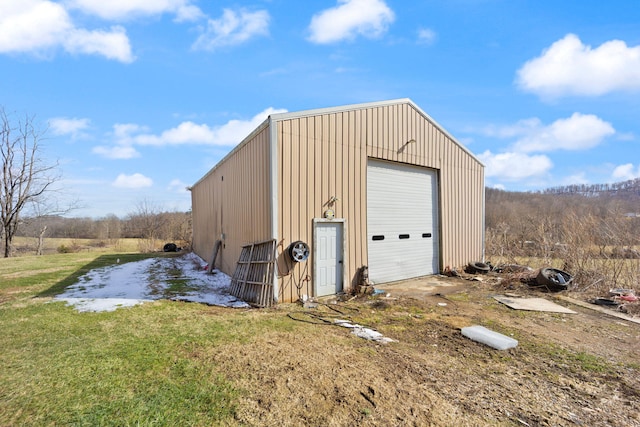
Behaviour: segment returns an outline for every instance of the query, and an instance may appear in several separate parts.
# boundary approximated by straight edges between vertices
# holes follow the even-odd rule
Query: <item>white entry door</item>
[[[328,222],[316,221],[314,224],[314,249],[313,253],[314,265],[314,280],[315,296],[320,296],[333,295],[342,291],[343,287],[343,222],[334,221]]]

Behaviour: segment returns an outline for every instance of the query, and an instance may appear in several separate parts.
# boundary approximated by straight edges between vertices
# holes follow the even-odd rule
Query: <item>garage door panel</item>
[[[369,271],[371,280],[375,283],[380,283],[437,273],[438,268],[438,244],[436,227],[437,221],[437,187],[436,172],[430,169],[374,160],[369,160],[367,172],[367,216]]]

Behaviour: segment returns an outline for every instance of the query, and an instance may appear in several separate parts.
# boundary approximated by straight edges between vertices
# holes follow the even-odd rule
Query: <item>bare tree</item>
[[[19,225],[23,211],[29,204],[42,202],[54,183],[60,178],[57,172],[58,165],[44,163],[40,156],[41,152],[40,142],[43,134],[34,124],[34,118],[28,115],[22,120],[12,121],[3,108],[0,108],[0,155],[2,159],[2,173],[0,184],[0,233],[4,246],[4,257],[11,257],[12,242]]]
[[[162,237],[162,231],[167,223],[167,219],[160,208],[150,201],[145,199],[136,204],[136,208],[134,212],[129,214],[127,220],[127,226],[131,235],[142,239],[139,244],[139,249],[143,252],[148,252],[156,250],[156,240]]]

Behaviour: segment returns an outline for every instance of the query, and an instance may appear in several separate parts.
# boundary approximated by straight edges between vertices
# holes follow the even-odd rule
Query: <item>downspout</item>
[[[486,238],[486,194],[484,174],[484,168],[482,168],[482,187],[481,191],[482,197],[482,262],[485,262]]]
[[[269,167],[270,189],[271,225],[271,238],[278,242],[278,186],[277,138],[277,133],[276,122],[269,116],[269,152]],[[275,303],[277,303],[279,294],[277,268],[273,268],[273,298]],[[277,259],[275,261],[277,264]]]

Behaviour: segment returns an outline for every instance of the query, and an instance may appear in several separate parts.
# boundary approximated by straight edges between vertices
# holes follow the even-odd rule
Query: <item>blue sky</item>
[[[43,155],[49,162],[59,161],[63,173],[57,198],[80,202],[72,216],[128,215],[143,201],[166,210],[188,210],[191,196],[184,188],[194,183],[272,112],[294,111],[409,97],[486,164],[486,185],[519,192],[569,184],[615,182],[640,177],[640,10],[635,1],[547,0],[321,0],[309,1],[275,0],[233,1],[175,0],[0,0],[0,105],[15,118],[30,114],[47,130]]]

